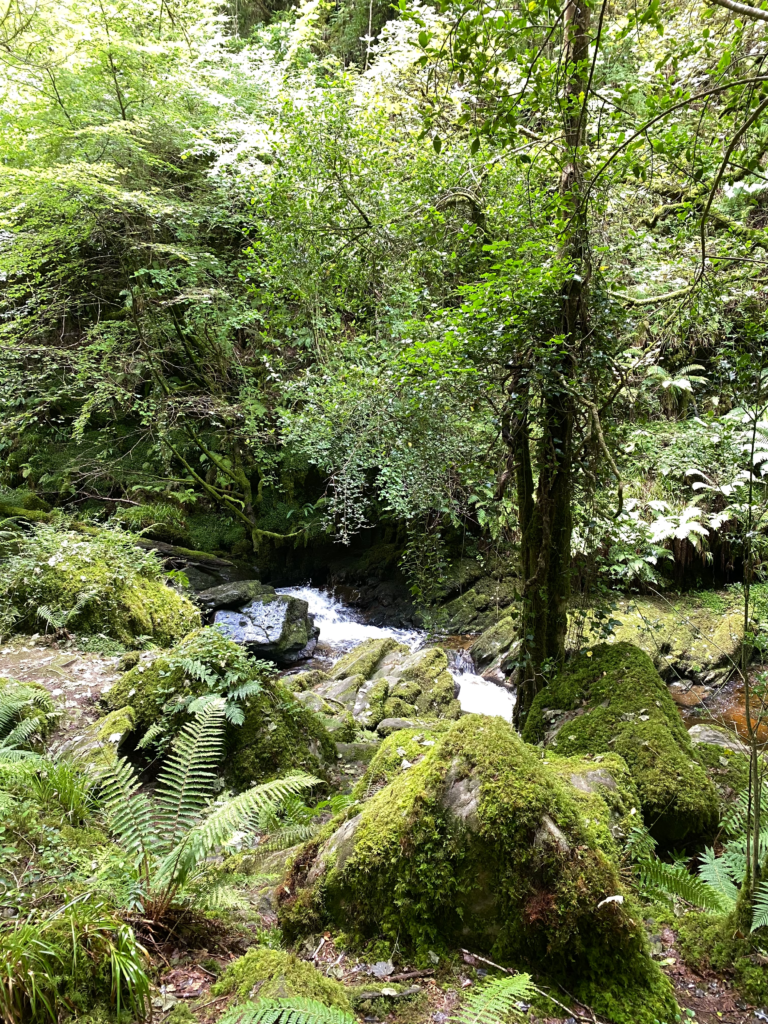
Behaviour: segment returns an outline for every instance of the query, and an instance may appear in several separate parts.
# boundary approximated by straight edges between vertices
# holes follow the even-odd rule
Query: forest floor
[[[119,676],[118,657],[79,651],[72,642],[40,637],[15,639],[0,648],[0,675],[44,684],[58,704],[61,716],[51,740],[52,752],[60,751],[79,739],[84,729],[99,717],[99,701]],[[151,951],[159,975],[153,1004],[159,1020],[180,1002],[189,1007],[201,1024],[213,1024],[232,1000],[230,996],[210,998],[210,989],[219,972],[251,945],[250,927],[240,926],[211,933],[204,945],[185,944],[170,937],[157,943]],[[474,986],[486,973],[481,961],[465,952],[462,963],[427,971],[399,963],[390,980],[408,981],[418,999],[393,1000],[389,1013],[382,1013],[382,1000],[377,1000],[376,1016],[365,1015],[366,1024],[445,1024],[459,1004],[462,992]],[[673,984],[681,1008],[693,1010],[701,1024],[746,1024],[768,1019],[768,1010],[748,1006],[726,978],[707,971],[696,971],[684,963],[676,947],[675,931],[664,927],[652,940],[654,955]],[[382,988],[382,980],[370,974],[374,965],[336,949],[330,934],[308,941],[298,954],[323,972],[357,988],[370,976],[372,989]],[[277,923],[272,904],[272,882],[253,886],[252,909],[261,927],[271,928]],[[558,1024],[562,1022],[601,1021],[589,1008],[574,1009],[570,1016],[564,1011],[557,1017],[542,1017],[531,1010],[527,1019],[533,1024]],[[570,1001],[563,991],[555,994],[564,1004]]]

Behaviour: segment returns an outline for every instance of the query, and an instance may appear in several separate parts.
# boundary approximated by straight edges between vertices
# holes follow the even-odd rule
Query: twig
[[[208,1006],[212,1005],[221,1001],[228,998],[228,994],[226,994],[213,999],[195,1008],[198,1010],[200,1010]]]

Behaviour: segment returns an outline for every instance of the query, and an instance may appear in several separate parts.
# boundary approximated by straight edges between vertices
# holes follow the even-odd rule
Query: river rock
[[[417,723],[413,721],[402,718],[386,718],[379,722],[376,728],[376,732],[381,736],[385,737],[395,732],[405,729],[413,729],[417,727]]]
[[[267,592],[259,595],[238,611],[217,610],[214,621],[230,639],[245,646],[255,655],[282,663],[289,664],[310,656],[316,645],[319,632],[308,612],[308,602],[291,596]]]
[[[200,591],[195,597],[196,601],[208,612],[224,609],[238,608],[260,596],[275,593],[274,588],[255,580],[248,580],[229,582]]]

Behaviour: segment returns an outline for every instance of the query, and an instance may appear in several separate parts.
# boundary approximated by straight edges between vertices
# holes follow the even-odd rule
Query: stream
[[[277,593],[290,595],[305,601],[320,633],[315,657],[336,661],[340,656],[367,639],[391,637],[406,645],[413,651],[430,644],[429,636],[426,631],[414,629],[408,630],[370,625],[353,609],[326,592],[307,586],[280,588]],[[458,697],[463,711],[502,717],[511,721],[516,697],[512,692],[485,679],[475,673],[471,658],[466,650],[450,648],[432,640],[433,646],[443,646],[449,659],[449,670],[460,687]]]

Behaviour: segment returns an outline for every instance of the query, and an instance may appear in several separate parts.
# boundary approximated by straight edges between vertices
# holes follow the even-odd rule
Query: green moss
[[[678,940],[677,945],[685,962],[698,971],[705,972],[712,970],[733,978],[736,987],[742,996],[754,1005],[765,1006],[768,1002],[768,968],[760,962],[763,958],[762,949],[741,932],[731,917],[712,915],[697,911],[690,911],[681,918],[675,918],[670,914],[665,922],[677,932]]]
[[[692,593],[672,595],[668,598],[640,596],[619,600],[610,617],[617,623],[613,633],[616,641],[636,644],[648,654],[662,674],[675,678],[679,675],[697,678],[727,674],[731,668],[733,658],[737,660],[743,636],[743,623],[734,608],[734,597],[727,593]],[[600,636],[599,621],[587,619],[587,641],[597,641]]]
[[[352,1009],[344,987],[339,982],[324,976],[311,964],[300,960],[295,956],[284,951],[259,947],[251,949],[227,968],[221,979],[211,987],[212,996],[236,994],[239,999],[308,998],[348,1012]]]
[[[618,858],[622,841],[629,835],[633,826],[637,824],[637,810],[640,805],[638,793],[627,764],[621,756],[615,754],[575,756],[567,757],[549,753],[543,762],[549,765],[556,775],[568,784],[589,828],[592,843],[605,850],[614,849],[614,856]]]
[[[637,787],[645,822],[656,837],[665,841],[678,841],[692,835],[701,835],[716,827],[718,818],[718,796],[702,765],[698,761],[676,707],[647,654],[630,644],[602,645],[573,659],[561,674],[535,698],[522,735],[529,743],[544,742],[561,754],[596,754],[614,752],[625,759]]]
[[[0,615],[19,632],[31,632],[62,625],[81,634],[100,634],[127,646],[134,646],[137,637],[147,638],[168,647],[200,622],[199,612],[187,598],[165,585],[161,566],[154,556],[135,547],[131,539],[117,532],[98,531],[88,536],[50,526],[43,526],[24,538],[20,552],[5,563],[0,574]]]
[[[749,780],[749,759],[747,755],[714,744],[698,743],[695,747],[696,756],[707,772],[718,793],[722,806],[731,803],[736,796],[747,788]]]
[[[171,1010],[169,1014],[163,1018],[164,1024],[196,1024],[197,1020],[196,1016],[188,1006],[182,1003],[177,1003]]]
[[[278,681],[266,683],[261,694],[248,698],[245,708],[245,721],[242,726],[229,726],[227,733],[227,752],[225,763],[227,776],[235,786],[240,787],[267,780],[300,768],[317,775],[324,773],[324,764],[336,762],[336,747],[320,717],[301,705]]]
[[[331,678],[328,674],[320,670],[311,670],[303,672],[295,673],[282,677],[282,683],[288,689],[294,692],[299,692],[308,690],[313,688],[324,682],[328,682]]]
[[[384,656],[393,651],[397,651],[407,654],[409,649],[404,645],[399,644],[391,637],[377,639],[369,639],[358,645],[351,651],[341,657],[334,666],[331,675],[334,680],[340,680],[349,676],[360,675],[365,679],[371,679]]]
[[[553,979],[561,979],[574,994],[621,1024],[647,1024],[675,1013],[670,985],[649,958],[637,908],[623,888],[616,860],[616,845],[607,825],[610,809],[601,810],[601,822],[590,821],[572,787],[501,719],[468,715],[434,738],[434,747],[418,741],[416,730],[388,738],[369,769],[369,782],[383,774],[393,778],[361,806],[355,807],[296,855],[285,888],[279,893],[281,925],[293,934],[324,923],[342,928],[358,946],[380,937],[422,954],[447,944],[466,945],[521,967],[530,963]],[[625,903],[597,906],[607,895],[623,894]],[[401,751],[416,755],[411,767],[403,767]]]
[[[513,647],[517,641],[519,634],[518,620],[511,614],[501,619],[483,632],[472,645],[471,652],[476,665],[481,668],[485,668],[506,655]]]
[[[165,720],[169,735],[177,732],[187,719],[185,705],[178,700],[213,692],[226,695],[230,689],[252,681],[260,682],[261,690],[241,703],[245,718],[242,725],[228,724],[225,739],[226,752],[224,764],[229,781],[238,788],[272,778],[289,770],[301,768],[315,774],[321,773],[323,764],[337,760],[335,746],[320,717],[306,707],[272,675],[270,667],[249,658],[241,648],[214,627],[206,627],[192,633],[167,654],[141,662],[122,676],[107,693],[106,700],[111,708],[131,707],[134,711],[136,732],[144,732],[152,724]],[[198,667],[194,674],[187,671],[190,661]]]

